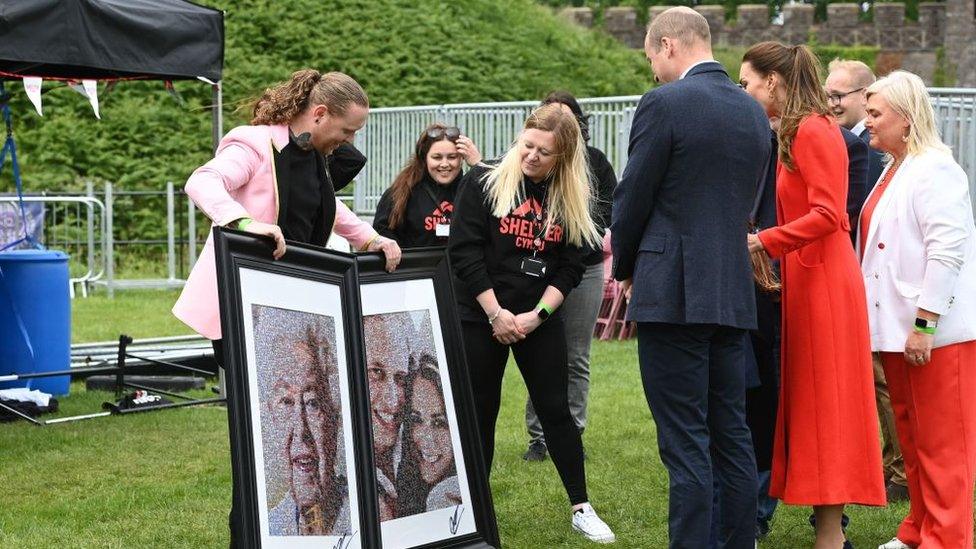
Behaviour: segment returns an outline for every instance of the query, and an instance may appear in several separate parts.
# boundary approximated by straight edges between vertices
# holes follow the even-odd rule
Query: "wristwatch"
[[[938,322],[937,320],[928,320],[920,317],[916,317],[914,323],[915,327],[923,329],[933,329],[937,328]]]
[[[546,321],[552,314],[552,310],[544,302],[540,300],[535,309],[538,316],[542,322]]]

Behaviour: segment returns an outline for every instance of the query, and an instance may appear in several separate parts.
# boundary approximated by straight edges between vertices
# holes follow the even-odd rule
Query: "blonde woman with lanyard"
[[[580,282],[583,273],[582,246],[601,241],[589,213],[590,194],[587,175],[586,150],[576,118],[555,103],[537,108],[528,118],[516,143],[495,166],[476,166],[465,176],[458,195],[448,248],[458,282],[457,298],[485,460],[490,472],[503,374],[511,349],[541,423],[549,450],[572,505],[572,526],[588,539],[601,543],[614,542],[614,534],[588,503],[581,438],[570,413],[567,396],[568,368],[563,323],[557,311],[566,295]]]

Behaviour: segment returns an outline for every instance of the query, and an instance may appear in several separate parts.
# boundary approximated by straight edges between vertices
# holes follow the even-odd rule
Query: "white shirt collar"
[[[688,67],[681,75],[679,80],[685,78],[692,69],[697,66],[706,63],[716,62],[714,59],[706,59],[708,60],[703,60],[696,63]]]
[[[865,127],[866,118],[861,120],[854,126],[849,130],[858,137],[864,131]]]

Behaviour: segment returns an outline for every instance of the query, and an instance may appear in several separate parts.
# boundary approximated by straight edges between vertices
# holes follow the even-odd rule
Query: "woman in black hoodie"
[[[393,239],[403,248],[430,246],[445,246],[448,238],[458,184],[461,179],[462,160],[472,166],[481,161],[481,154],[470,138],[461,134],[458,128],[436,123],[427,127],[420,136],[416,144],[414,153],[379,201],[373,223],[374,228],[382,236]]]
[[[465,177],[460,188],[448,248],[456,277],[458,308],[484,455],[489,472],[493,455],[495,426],[500,404],[502,378],[511,348],[540,420],[551,455],[572,504],[572,526],[590,540],[605,543],[614,541],[614,534],[588,504],[580,433],[573,422],[567,399],[568,370],[564,327],[558,309],[567,294],[580,282],[584,269],[582,246],[597,244],[601,238],[589,212],[590,190],[588,183],[585,145],[576,118],[556,104],[539,107],[528,118],[518,140],[494,167],[476,166]]]

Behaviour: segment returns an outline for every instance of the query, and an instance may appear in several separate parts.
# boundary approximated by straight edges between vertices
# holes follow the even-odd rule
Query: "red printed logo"
[[[439,206],[435,207],[434,211],[430,215],[425,218],[424,226],[426,231],[432,232],[436,230],[436,225],[448,225],[450,222],[450,217],[453,212],[453,204],[446,200],[441,202]]]
[[[499,230],[501,234],[510,235],[514,238],[514,245],[518,248],[533,250],[544,251],[547,243],[552,242],[559,243],[562,239],[563,228],[558,224],[554,224],[549,227],[543,237],[538,238],[542,230],[543,222],[543,211],[541,203],[533,197],[529,197],[506,217],[501,219],[499,223]]]

